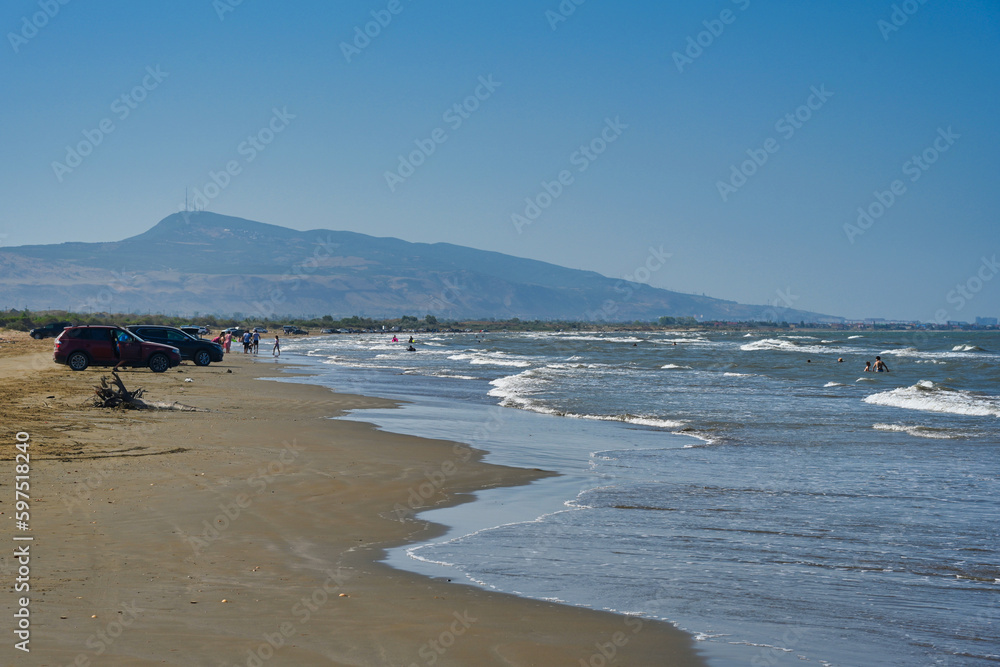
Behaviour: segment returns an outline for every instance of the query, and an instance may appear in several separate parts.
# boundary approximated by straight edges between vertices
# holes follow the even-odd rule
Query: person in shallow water
[[[866,366],[865,364],[864,372],[872,372],[871,363],[870,361],[866,361]]]
[[[887,365],[882,361],[880,356],[876,356],[876,359],[874,369],[875,372],[889,372]]]

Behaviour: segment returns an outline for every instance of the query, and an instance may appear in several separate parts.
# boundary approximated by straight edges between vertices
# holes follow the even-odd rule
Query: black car
[[[225,356],[221,345],[207,340],[194,337],[174,327],[159,325],[130,325],[125,327],[143,340],[152,342],[163,343],[178,348],[183,360],[190,360],[199,366],[206,366],[213,362],[221,362]]]
[[[72,323],[66,322],[59,322],[55,323],[52,323],[30,330],[31,337],[37,339],[43,339],[49,337],[57,337],[65,329],[72,326]]]

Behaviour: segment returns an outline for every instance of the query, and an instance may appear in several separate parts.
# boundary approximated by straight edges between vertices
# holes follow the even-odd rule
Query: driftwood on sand
[[[140,398],[146,392],[142,387],[132,391],[128,390],[117,373],[112,371],[112,382],[105,375],[100,378],[101,385],[95,387],[94,406],[105,408],[148,409],[190,411],[205,411],[202,409],[174,402],[170,403],[155,401],[145,401]]]

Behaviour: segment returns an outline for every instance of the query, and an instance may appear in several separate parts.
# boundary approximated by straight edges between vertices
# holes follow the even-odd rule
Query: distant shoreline
[[[552,320],[522,320],[515,318],[504,320],[447,320],[428,315],[422,319],[411,316],[395,318],[371,318],[354,316],[337,320],[330,316],[317,318],[291,317],[256,319],[210,315],[190,317],[152,313],[78,313],[58,310],[34,311],[11,310],[0,314],[0,328],[26,331],[55,322],[70,322],[74,324],[154,324],[174,326],[204,326],[213,334],[228,328],[251,329],[255,327],[266,329],[266,335],[283,337],[300,335],[378,333],[392,334],[455,333],[539,331],[558,332],[649,332],[728,331],[748,333],[778,333],[791,331],[822,332],[852,331],[919,332],[946,331],[1000,331],[1000,325],[960,323],[874,322],[827,323],[815,322],[700,321],[692,317],[663,317],[654,322],[603,322]],[[293,327],[305,332],[296,334],[286,333],[282,327]]]

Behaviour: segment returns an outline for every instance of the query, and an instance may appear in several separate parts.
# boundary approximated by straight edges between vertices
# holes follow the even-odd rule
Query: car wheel
[[[150,357],[148,364],[149,368],[154,372],[159,373],[164,372],[171,366],[168,358],[166,355],[157,353]]]
[[[67,358],[67,363],[72,370],[77,371],[85,370],[89,364],[89,360],[86,354],[82,352],[74,352]]]
[[[200,350],[195,353],[193,360],[195,364],[199,366],[208,366],[211,362],[211,357],[210,353],[206,350]]]
[[[32,333],[32,338],[39,340],[43,338],[43,336],[42,335],[38,333],[34,333],[33,335]]]

